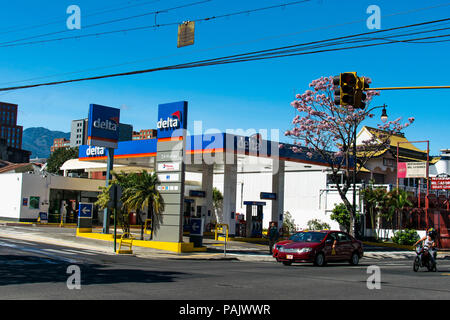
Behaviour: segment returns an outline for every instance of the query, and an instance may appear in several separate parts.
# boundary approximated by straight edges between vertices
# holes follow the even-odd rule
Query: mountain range
[[[27,150],[32,152],[30,159],[38,157],[39,158],[48,158],[50,154],[50,148],[53,144],[54,139],[59,138],[63,138],[70,139],[70,132],[67,133],[59,131],[53,131],[46,128],[40,127],[32,127],[24,130],[22,138],[22,149]]]

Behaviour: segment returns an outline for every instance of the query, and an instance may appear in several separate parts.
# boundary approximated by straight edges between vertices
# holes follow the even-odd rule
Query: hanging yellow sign
[[[193,45],[194,44],[195,32],[195,22],[193,21],[188,21],[184,22],[178,26],[178,39],[177,46],[178,48],[186,46]]]

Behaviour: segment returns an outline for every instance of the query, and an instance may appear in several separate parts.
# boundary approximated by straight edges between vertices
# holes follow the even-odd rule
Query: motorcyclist
[[[435,229],[431,228],[427,230],[427,232],[426,236],[417,241],[413,246],[417,246],[419,243],[423,242],[423,248],[428,250],[429,253],[431,258],[432,263],[435,267],[436,263],[436,257],[437,253],[436,248],[436,241],[435,241],[437,233]],[[420,258],[422,258],[422,254],[420,254]]]

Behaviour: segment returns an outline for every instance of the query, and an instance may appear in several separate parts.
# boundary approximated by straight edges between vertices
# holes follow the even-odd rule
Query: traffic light
[[[356,72],[348,72],[344,73],[339,74],[341,75],[333,77],[333,83],[335,87],[335,99],[334,104],[344,106],[350,105],[354,105],[355,101],[355,96],[358,79]]]
[[[367,97],[364,91],[367,91],[369,87],[368,80],[364,77],[358,77],[356,88],[355,99],[355,103],[354,108],[364,109],[366,105],[364,101],[365,101]]]

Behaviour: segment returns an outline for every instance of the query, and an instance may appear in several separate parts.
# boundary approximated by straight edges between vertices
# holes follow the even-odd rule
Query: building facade
[[[133,131],[132,140],[138,140],[153,139],[157,137],[157,130],[153,129],[146,129],[142,130],[138,131],[140,132]]]
[[[22,143],[22,139],[23,127],[17,125],[17,115],[18,105],[2,102],[0,102],[0,139],[3,139],[8,147],[16,148],[17,149],[21,149]]]
[[[53,144],[50,149],[52,153],[56,150],[62,148],[66,148],[70,147],[70,140],[68,140],[64,138],[57,138],[56,140],[55,138]]]

